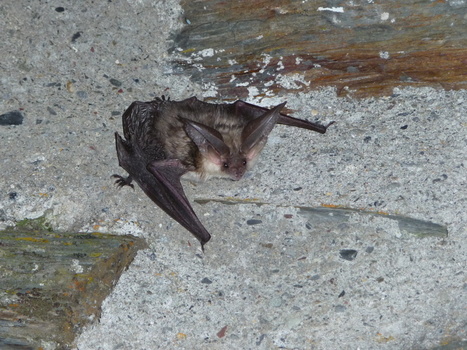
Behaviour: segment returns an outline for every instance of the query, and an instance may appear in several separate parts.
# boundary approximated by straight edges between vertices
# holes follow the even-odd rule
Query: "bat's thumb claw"
[[[336,123],[335,121],[332,121],[325,126],[326,129],[330,126]]]

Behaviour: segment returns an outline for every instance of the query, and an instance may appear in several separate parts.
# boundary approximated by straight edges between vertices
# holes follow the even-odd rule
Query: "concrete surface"
[[[0,126],[1,168],[0,229],[21,219],[45,216],[55,230],[94,231],[144,236],[151,248],[139,254],[104,304],[102,318],[80,336],[76,344],[79,350],[118,349],[431,349],[448,344],[465,345],[467,321],[467,212],[466,189],[467,91],[447,91],[424,88],[397,90],[388,98],[360,100],[337,98],[331,89],[307,94],[286,95],[260,101],[267,106],[286,100],[297,117],[336,123],[325,136],[279,125],[273,132],[257,166],[240,182],[217,179],[204,183],[183,183],[194,208],[213,236],[203,255],[196,240],[145,197],[139,188],[116,190],[110,175],[125,172],[117,165],[113,132],[121,130],[120,115],[133,100],[148,100],[163,93],[174,99],[215,94],[215,89],[192,85],[186,77],[172,76],[165,62],[170,33],[184,23],[177,1],[51,2],[2,1],[1,114],[19,110],[25,116],[21,126]],[[421,238],[405,234],[389,217],[352,214],[344,224],[310,222],[295,206],[318,206],[322,204],[385,212],[446,225],[449,236]],[[341,258],[341,249],[355,249],[358,255],[351,261]],[[239,201],[238,205],[225,204],[219,200]],[[194,203],[201,199],[214,199],[204,204]]]

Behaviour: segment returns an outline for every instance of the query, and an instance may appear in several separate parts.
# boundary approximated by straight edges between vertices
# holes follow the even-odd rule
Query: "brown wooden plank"
[[[335,86],[342,95],[354,90],[354,96],[369,96],[389,94],[395,86],[435,86],[447,89],[467,88],[467,5],[462,2],[444,1],[421,2],[414,0],[405,1],[397,0],[380,2],[358,1],[333,2],[329,1],[295,1],[287,0],[261,1],[181,0],[187,24],[174,38],[172,67],[175,73],[190,75],[197,83],[214,85],[218,90],[220,97],[236,99],[252,95],[256,97],[275,95],[285,92],[309,91],[324,86]]]

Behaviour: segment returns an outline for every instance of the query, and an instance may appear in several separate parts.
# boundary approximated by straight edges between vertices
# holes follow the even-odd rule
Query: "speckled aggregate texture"
[[[113,133],[121,130],[121,113],[135,100],[149,100],[164,93],[175,100],[192,96],[205,97],[203,87],[192,85],[188,77],[174,76],[166,62],[171,33],[184,24],[178,1],[122,1],[37,2],[5,1],[0,6],[3,19],[2,38],[0,115],[17,110],[25,117],[21,125],[0,125],[1,167],[0,229],[26,218],[45,216],[55,230],[131,234],[145,237],[151,248],[140,253],[103,305],[102,318],[78,337],[78,350],[149,349],[431,349],[444,344],[466,340],[467,310],[467,193],[466,189],[467,131],[467,91],[447,91],[431,89],[396,89],[391,97],[366,99],[337,98],[333,89],[255,100],[253,95],[249,101],[270,106],[286,100],[296,117],[335,123],[325,135],[277,125],[254,170],[238,183],[218,178],[204,183],[183,182],[186,192],[202,222],[213,235],[203,255],[197,240],[155,206],[138,188],[116,189],[109,175],[126,173],[118,167]],[[346,223],[313,223],[301,214],[297,206],[317,207],[323,204],[398,214],[447,226],[449,236],[421,238],[404,234],[392,220],[379,216],[351,215]],[[341,258],[341,249],[356,249],[357,256],[351,261]],[[238,201],[236,205],[224,204],[221,200]]]

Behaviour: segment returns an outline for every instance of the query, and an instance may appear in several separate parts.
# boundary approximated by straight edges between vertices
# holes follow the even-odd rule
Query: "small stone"
[[[254,225],[261,224],[262,222],[262,220],[254,219],[249,219],[251,220],[247,220],[247,224],[250,225]]]
[[[122,82],[116,79],[112,78],[110,78],[109,81],[111,84],[117,87],[120,87],[122,84]]]
[[[260,243],[260,244],[262,247],[270,249],[273,248],[273,244],[271,243]]]
[[[73,93],[75,90],[74,85],[73,87],[73,82],[71,81],[67,81],[66,85],[65,85],[68,92]]]
[[[153,252],[149,253],[151,254],[147,254],[147,257],[152,261],[156,261],[157,259],[157,255]]]
[[[75,32],[77,33],[73,34],[71,41],[73,44],[80,36],[81,38],[81,32]]]
[[[280,307],[282,304],[282,299],[279,297],[273,297],[270,301],[270,306],[273,307]]]
[[[258,338],[258,342],[257,340],[256,343],[257,346],[261,345],[262,342],[266,336],[265,334],[260,334],[262,335]]]
[[[57,115],[57,112],[53,109],[51,107],[47,107],[48,112],[52,115]]]
[[[343,305],[336,305],[334,309],[335,309],[335,312],[342,312],[346,311],[346,307]]]
[[[201,282],[201,283],[206,284],[210,284],[213,282],[208,278],[206,277],[202,279]]]
[[[351,261],[355,259],[357,255],[357,251],[352,249],[344,249],[340,250],[340,254],[339,252],[341,258],[346,260]]]
[[[86,99],[88,96],[87,92],[83,91],[77,91],[77,96],[83,99]]]
[[[21,125],[23,122],[24,117],[22,113],[19,111],[13,111],[0,115],[0,125]]]
[[[217,334],[217,337],[222,338],[225,336],[226,332],[228,326],[227,325],[222,328],[221,329]]]

